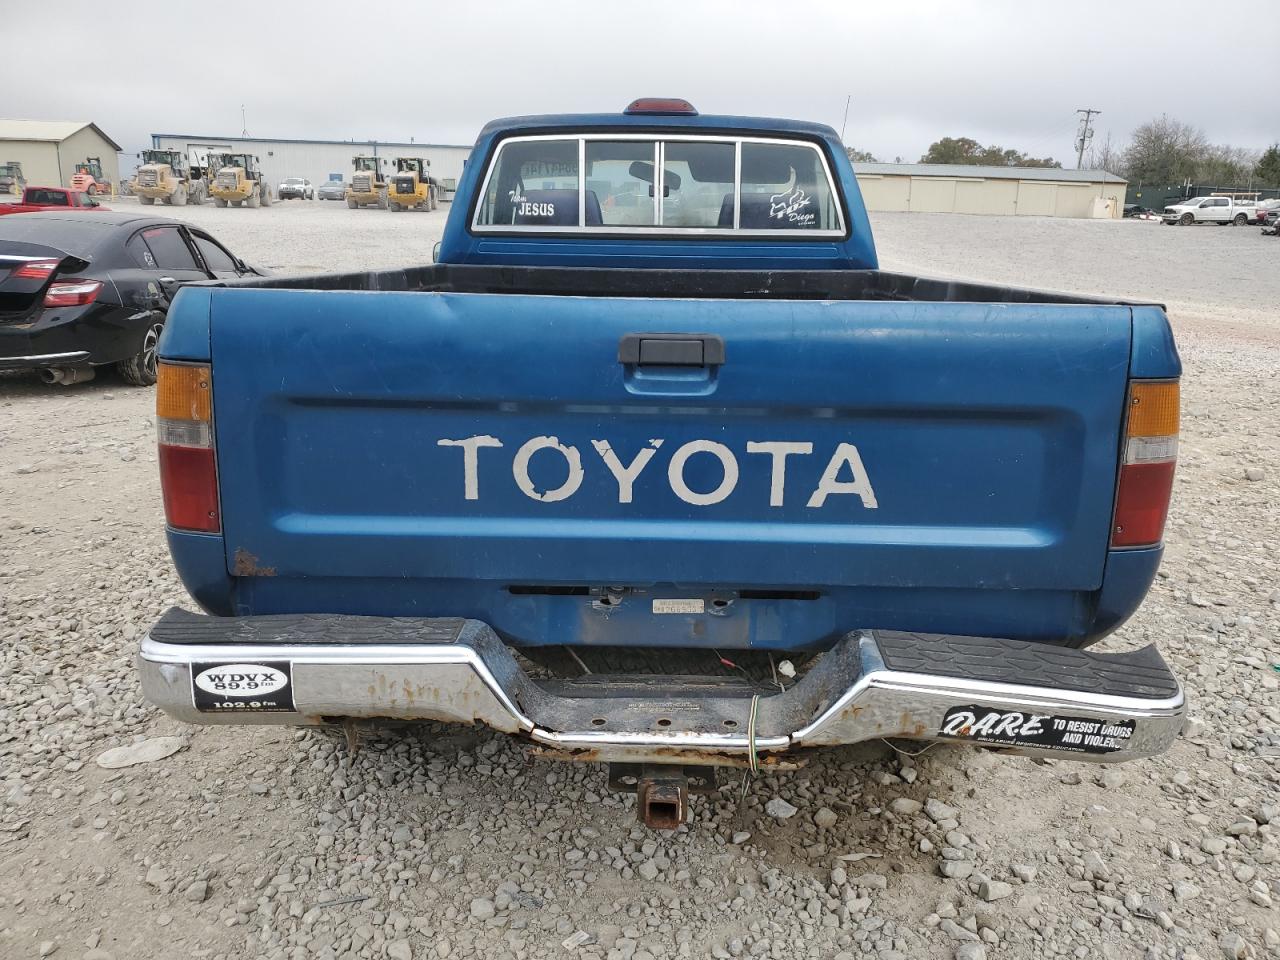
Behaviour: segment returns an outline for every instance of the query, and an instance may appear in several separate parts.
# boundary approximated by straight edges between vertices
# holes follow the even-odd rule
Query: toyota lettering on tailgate
[[[738,484],[740,469],[738,455],[726,444],[706,439],[685,442],[674,450],[667,462],[666,481],[674,495],[690,505],[703,506],[718,504],[732,495]],[[580,489],[586,472],[583,454],[575,445],[562,443],[556,436],[537,436],[519,445],[510,464],[516,486],[530,499],[547,503],[567,500]],[[878,506],[873,486],[855,444],[837,443],[805,505],[810,508],[822,508],[832,495],[855,495],[866,509],[874,509]],[[666,441],[662,438],[652,439],[626,464],[606,439],[590,440],[598,461],[616,481],[619,504],[632,503],[634,487]],[[814,444],[804,441],[747,441],[743,454],[769,458],[771,472],[769,506],[785,505],[787,458],[814,456]],[[505,448],[503,441],[485,434],[459,439],[439,439],[437,446],[461,448],[463,492],[465,500],[480,500],[480,450]],[[694,491],[685,480],[685,467],[695,455],[718,459],[723,476],[716,487],[706,492]],[[530,476],[530,464],[535,454],[563,459],[568,475],[559,487],[539,490]],[[588,465],[597,462],[588,456]]]

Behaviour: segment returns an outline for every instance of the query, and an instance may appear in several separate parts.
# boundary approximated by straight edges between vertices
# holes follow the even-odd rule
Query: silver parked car
[[[346,185],[343,181],[327,181],[319,187],[317,193],[320,200],[341,200],[345,199]]]

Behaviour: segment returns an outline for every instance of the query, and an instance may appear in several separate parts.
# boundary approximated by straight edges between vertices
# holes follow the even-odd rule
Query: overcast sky
[[[103,24],[70,29],[50,26],[50,8],[27,2],[7,10],[4,53],[0,60],[1,114],[27,118],[94,121],[130,153],[149,145],[151,132],[238,135],[244,103],[249,135],[274,138],[369,139],[470,144],[486,119],[514,114],[619,110],[636,95],[683,96],[704,113],[757,114],[821,121],[841,129],[847,94],[852,94],[845,141],[886,160],[916,161],[935,138],[964,135],[1072,164],[1078,107],[1098,108],[1097,133],[1123,143],[1134,126],[1163,112],[1200,127],[1212,141],[1259,149],[1280,138],[1280,0],[1196,3],[1185,0],[1075,0],[1051,3],[1004,0],[887,3],[735,0],[731,2],[460,2],[196,4],[65,2],[56,5],[56,24]],[[53,29],[55,44],[16,42],[22,36],[48,36]],[[241,26],[232,34],[215,26],[221,18]],[[139,9],[155,12],[153,29]]]

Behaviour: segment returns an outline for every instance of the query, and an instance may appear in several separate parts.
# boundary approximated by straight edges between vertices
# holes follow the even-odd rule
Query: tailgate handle
[[[641,366],[651,365],[704,367],[725,364],[725,347],[723,339],[717,335],[673,333],[624,334],[619,343],[618,358],[619,363]]]

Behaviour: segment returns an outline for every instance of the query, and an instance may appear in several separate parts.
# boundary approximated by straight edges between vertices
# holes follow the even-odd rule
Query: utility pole
[[[844,119],[842,123],[841,138],[842,144],[844,143],[845,133],[851,100],[851,94],[848,94],[846,101],[846,105],[844,113]]]
[[[1087,145],[1091,142],[1093,134],[1091,127],[1091,118],[1095,115],[1100,115],[1101,111],[1096,109],[1086,108],[1075,111],[1082,116],[1081,123],[1076,143],[1078,152],[1077,163],[1077,169],[1082,169],[1083,155]]]

